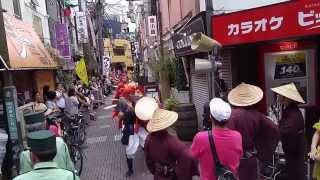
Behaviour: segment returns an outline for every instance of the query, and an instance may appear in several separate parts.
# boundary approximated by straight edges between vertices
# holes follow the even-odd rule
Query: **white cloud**
[[[107,6],[105,11],[109,14],[121,15],[120,16],[122,20],[123,18],[125,22],[128,22],[128,25],[131,32],[134,32],[136,28],[136,24],[129,21],[131,20],[127,18],[128,5],[129,5],[128,1],[124,0],[104,0],[104,1],[108,7]]]

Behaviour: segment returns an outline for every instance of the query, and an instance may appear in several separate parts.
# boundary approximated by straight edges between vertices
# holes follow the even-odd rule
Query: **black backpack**
[[[217,179],[218,180],[237,180],[233,173],[231,172],[229,168],[221,164],[218,156],[216,150],[213,138],[211,131],[208,131],[208,134],[210,145],[211,150],[215,164],[215,169],[214,169]]]

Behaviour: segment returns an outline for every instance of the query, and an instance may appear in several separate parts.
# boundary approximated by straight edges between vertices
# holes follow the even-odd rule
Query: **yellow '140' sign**
[[[84,84],[88,85],[89,83],[88,81],[88,77],[87,73],[86,66],[84,59],[85,58],[81,58],[79,62],[76,66],[75,71],[77,75]]]

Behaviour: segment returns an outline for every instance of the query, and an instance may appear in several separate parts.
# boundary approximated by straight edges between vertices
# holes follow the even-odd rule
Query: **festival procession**
[[[315,0],[149,0],[0,0],[0,180],[320,180],[320,0]]]

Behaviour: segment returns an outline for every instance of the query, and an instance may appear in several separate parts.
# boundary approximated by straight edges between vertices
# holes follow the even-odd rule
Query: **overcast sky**
[[[246,9],[263,6],[271,4],[283,2],[289,0],[213,0],[214,8],[215,9],[235,10],[239,10]]]
[[[252,8],[277,3],[288,1],[290,0],[213,0],[214,9],[219,10],[227,10],[227,12],[230,12],[234,10],[240,10]],[[122,17],[126,19],[129,24],[130,31],[134,31],[136,26],[132,23],[126,18],[126,13],[128,9],[128,1],[124,0],[103,0],[108,4],[110,4],[109,8],[111,6],[113,7],[106,10],[109,14],[117,14],[122,15]],[[189,0],[184,0],[182,1],[186,2]]]

